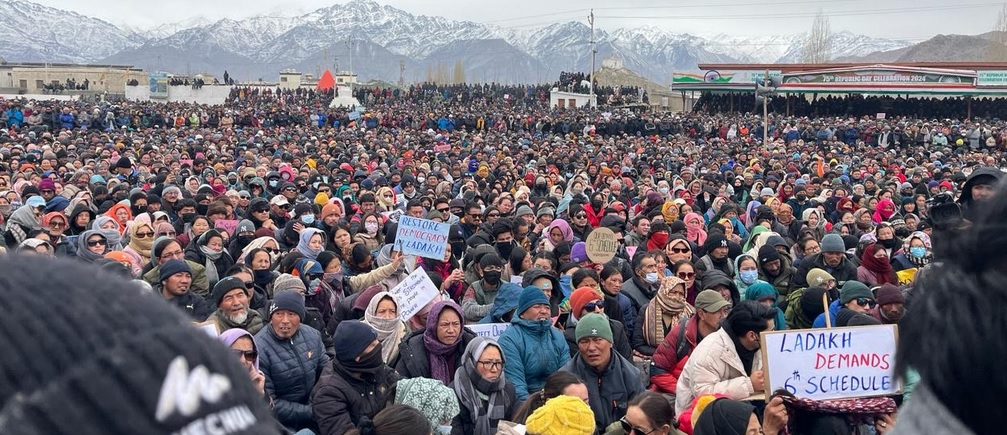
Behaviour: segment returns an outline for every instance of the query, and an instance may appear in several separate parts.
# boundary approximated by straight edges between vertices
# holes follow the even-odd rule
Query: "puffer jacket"
[[[585,363],[583,358],[578,355],[563,366],[561,370],[574,374],[584,381],[589,393],[589,405],[595,417],[596,427],[602,430],[625,416],[629,401],[639,394],[645,391],[641,379],[639,370],[629,361],[623,358],[613,348],[610,362],[601,373]]]
[[[749,375],[746,371],[733,341],[727,332],[722,328],[700,341],[693,351],[678,380],[676,391],[676,415],[687,409],[696,397],[708,394],[722,394],[731,399],[740,400],[748,397],[755,393]],[[752,370],[757,371],[763,368],[761,352],[756,352],[753,361]]]
[[[321,435],[340,435],[359,424],[362,417],[373,418],[376,413],[384,408],[388,393],[397,381],[397,373],[384,364],[373,379],[359,379],[347,373],[343,368],[336,369],[337,360],[325,365],[321,376],[311,395],[311,407]]]
[[[698,315],[694,315],[685,322],[681,322],[667,334],[664,341],[658,346],[653,356],[654,367],[652,369],[651,384],[651,390],[668,394],[675,394],[678,380],[690,355],[698,343]],[[678,358],[678,351],[680,344],[679,337],[685,340],[684,349],[685,353],[681,359]],[[683,335],[681,330],[685,328]]]
[[[511,320],[511,326],[503,332],[498,340],[506,362],[504,369],[507,379],[514,384],[518,400],[525,401],[530,393],[542,388],[547,377],[556,371],[570,360],[569,348],[565,338],[560,331],[552,327],[549,320],[531,321],[516,317]]]
[[[278,421],[285,426],[297,430],[306,428],[314,430],[316,426],[312,409],[309,400],[313,389],[324,368],[330,361],[325,352],[321,334],[315,329],[302,324],[292,338],[283,340],[277,337],[271,325],[267,325],[255,335],[254,339],[259,353],[260,368],[265,375],[265,390],[268,396],[273,399],[273,412]]]
[[[613,349],[622,356],[628,360],[632,360],[633,356],[633,349],[630,343],[628,332],[625,326],[620,322],[609,318],[608,321],[613,333],[614,340]],[[575,357],[579,350],[578,344],[576,340],[576,326],[571,319],[563,333],[568,345],[571,357]]]
[[[428,355],[424,343],[423,335],[425,327],[415,331],[405,338],[400,345],[399,357],[394,370],[404,379],[420,377],[432,378],[431,369]],[[460,338],[461,342],[458,346],[454,363],[454,367],[459,367],[461,364],[461,358],[463,353],[469,342],[477,336],[473,331],[465,327]]]

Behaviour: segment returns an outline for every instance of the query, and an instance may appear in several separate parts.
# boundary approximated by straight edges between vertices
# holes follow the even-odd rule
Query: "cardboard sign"
[[[397,209],[392,211],[382,212],[381,213],[384,217],[393,222],[398,222],[400,218],[403,214],[403,210]]]
[[[600,227],[591,231],[585,242],[586,253],[591,261],[600,264],[604,264],[610,261],[614,258],[619,245],[617,240],[613,231],[604,227]]]
[[[876,115],[876,119],[881,120],[886,119],[886,113],[877,113]]]
[[[228,235],[233,236],[236,229],[239,224],[239,220],[219,220],[214,222],[214,227],[226,231]]]
[[[523,277],[520,275],[512,275],[510,278],[510,282],[519,286],[521,286],[523,282]]]
[[[817,400],[882,396],[900,393],[900,385],[894,372],[895,355],[898,336],[897,325],[877,325],[872,326],[763,332],[761,336],[762,356],[766,366],[766,401],[773,391],[783,387],[798,397]]]
[[[450,151],[452,145],[448,144],[440,144],[434,146],[434,151],[437,152],[443,152]]]
[[[398,305],[400,316],[403,321],[407,321],[417,313],[440,293],[438,289],[430,279],[425,270],[421,268],[417,268],[395,287],[390,292]]]
[[[443,260],[448,244],[449,224],[436,222],[431,220],[420,219],[404,215],[399,217],[395,243],[397,250],[407,255],[416,255],[421,257],[439,260]]]
[[[496,339],[511,325],[508,323],[491,323],[487,324],[473,324],[465,325],[479,336]]]

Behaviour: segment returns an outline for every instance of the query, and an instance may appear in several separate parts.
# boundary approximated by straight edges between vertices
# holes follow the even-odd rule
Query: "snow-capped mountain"
[[[10,61],[36,61],[81,63],[97,61],[126,49],[141,45],[144,41],[143,37],[131,31],[123,30],[108,22],[71,12],[19,0],[2,0],[0,5],[0,56]]]
[[[405,78],[409,81],[424,80],[427,69],[461,61],[469,81],[532,82],[554,81],[560,71],[590,69],[590,28],[583,22],[560,22],[536,28],[513,29],[434,16],[416,15],[369,0],[334,5],[296,16],[258,16],[239,20],[225,19],[212,22],[200,17],[143,30],[121,27],[92,18],[19,0],[0,1],[0,42],[0,56],[12,61],[109,62],[130,64],[150,70],[164,70],[176,72],[229,71],[238,80],[271,79],[283,68],[298,68],[308,73],[328,68],[353,69],[363,79],[398,80],[400,63],[406,67]],[[694,69],[697,63],[742,62],[799,62],[803,34],[748,38],[727,34],[699,35],[676,33],[653,26],[610,30],[595,29],[598,68],[604,58],[620,57],[626,67],[660,83],[668,83],[671,70]],[[839,32],[833,34],[833,57],[846,57],[904,48],[910,43]]]

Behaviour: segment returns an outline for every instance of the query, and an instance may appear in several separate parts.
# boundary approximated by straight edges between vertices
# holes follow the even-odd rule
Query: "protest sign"
[[[510,279],[510,282],[519,286],[521,286],[523,282],[523,277],[520,275],[512,275]]]
[[[466,326],[478,335],[484,337],[497,339],[509,326],[509,323],[491,323],[487,324],[470,324]]]
[[[450,151],[452,145],[448,144],[439,144],[434,146],[434,151],[437,152],[443,152]]]
[[[626,250],[628,258],[632,259],[636,252],[638,248],[637,246],[626,246]]]
[[[227,232],[228,235],[232,236],[236,235],[234,233],[239,223],[239,220],[218,220],[214,222],[214,227],[218,229],[222,229]]]
[[[450,228],[449,224],[436,222],[431,220],[420,219],[404,215],[399,217],[395,243],[397,250],[407,255],[413,255],[438,260],[443,260],[448,244],[448,235]]]
[[[591,231],[586,239],[585,244],[586,252],[590,260],[598,264],[605,264],[613,259],[618,248],[618,242],[613,231],[604,227],[600,227]]]
[[[439,294],[439,291],[430,279],[425,270],[421,268],[417,268],[395,287],[390,292],[394,297],[399,309],[401,320],[406,321],[412,317]]]
[[[798,397],[818,400],[880,396],[900,393],[900,386],[894,372],[895,355],[898,336],[897,325],[878,325],[872,326],[765,332],[761,334],[762,357],[765,364],[767,401],[772,392],[783,387]]]
[[[386,212],[381,212],[382,216],[383,216],[390,221],[394,222],[398,222],[403,213],[399,208],[395,210]]]

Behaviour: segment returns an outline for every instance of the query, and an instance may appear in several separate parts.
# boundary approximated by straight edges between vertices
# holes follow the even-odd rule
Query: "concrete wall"
[[[31,67],[7,65],[0,67],[0,87],[9,88],[18,88],[26,92],[41,92],[40,82],[44,84],[55,82],[65,83],[67,79],[72,78],[81,85],[86,78],[89,82],[89,90],[115,92],[125,86],[127,81],[135,79],[142,83],[147,80],[147,74],[142,71],[120,68],[106,68],[98,66],[52,66],[48,68],[40,67]]]
[[[231,90],[232,86],[218,85],[204,85],[202,88],[194,89],[190,86],[168,86],[168,99],[151,99],[148,86],[142,85],[140,86],[125,86],[126,99],[130,100],[145,101],[180,102],[184,102],[213,105],[223,104]]]
[[[557,107],[569,108],[573,107],[580,108],[590,104],[592,107],[596,105],[596,101],[588,94],[583,94],[553,90],[550,94],[550,107],[556,108]],[[560,104],[560,100],[563,100],[563,104]]]

